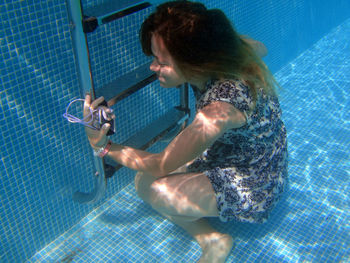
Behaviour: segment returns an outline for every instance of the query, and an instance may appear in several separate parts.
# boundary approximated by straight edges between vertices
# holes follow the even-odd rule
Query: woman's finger
[[[105,136],[109,130],[111,126],[109,123],[105,123],[102,127],[102,134]]]
[[[84,116],[90,112],[91,96],[90,94],[86,94],[84,104]]]
[[[110,120],[115,119],[115,116],[112,109],[104,107],[102,107],[103,109],[102,113],[104,118],[105,119],[109,121]]]
[[[104,101],[104,97],[102,96],[98,98],[92,102],[90,107],[94,110],[95,109]]]

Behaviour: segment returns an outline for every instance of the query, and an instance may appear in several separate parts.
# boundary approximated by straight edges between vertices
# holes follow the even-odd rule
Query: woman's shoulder
[[[236,78],[221,78],[217,79],[210,79],[207,83],[207,88],[209,88],[215,86],[224,86],[241,87],[248,88],[248,85],[245,80]]]
[[[227,97],[232,97],[236,98],[242,96],[247,98],[251,97],[249,85],[244,80],[238,79],[217,79],[215,80],[211,80],[209,84],[208,82],[206,93],[215,93],[222,96]]]
[[[233,104],[237,108],[244,111],[249,110],[249,109],[253,102],[253,98],[250,93],[249,87],[244,80],[234,79],[215,79],[211,80],[207,83],[206,90],[201,98],[201,102],[204,104],[210,103],[212,101],[222,101],[227,102]]]

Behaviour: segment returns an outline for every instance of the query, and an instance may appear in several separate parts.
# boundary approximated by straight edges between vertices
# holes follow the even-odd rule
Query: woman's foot
[[[230,235],[226,234],[218,233],[211,233],[211,234],[198,238],[197,240],[202,249],[202,253],[201,257],[198,262],[201,263],[224,263],[231,250],[233,246],[233,239]]]

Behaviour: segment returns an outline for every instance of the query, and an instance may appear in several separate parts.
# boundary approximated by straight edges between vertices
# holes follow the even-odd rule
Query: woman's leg
[[[222,234],[211,227],[207,221],[201,217],[214,217],[218,216],[215,195],[209,180],[203,173],[173,174],[159,178],[146,174],[138,173],[135,178],[135,186],[139,196],[156,210],[168,218],[188,232],[199,244],[203,251],[202,256],[199,262],[224,262],[232,247],[232,237],[226,234]]]
[[[231,250],[233,245],[233,240],[230,235],[221,233],[211,227],[207,220],[203,218],[192,221],[184,221],[170,218],[174,223],[181,227],[191,235],[198,243],[202,249],[202,253],[201,257],[198,262],[205,262],[209,263],[218,262],[224,262]]]

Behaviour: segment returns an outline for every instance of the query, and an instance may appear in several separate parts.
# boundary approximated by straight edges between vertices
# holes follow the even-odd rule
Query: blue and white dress
[[[287,142],[285,126],[281,119],[281,111],[277,96],[266,95],[263,91],[259,89],[255,105],[248,86],[241,80],[211,80],[206,85],[206,91],[202,94],[195,90],[197,111],[214,101],[221,101],[229,103],[245,114],[247,120],[245,125],[239,128],[232,129],[223,134],[217,141],[187,167],[188,172],[202,172],[207,175],[215,191],[220,220],[226,222],[232,220],[236,220],[244,222],[261,223],[266,221],[271,210],[279,199],[287,184],[288,178],[287,168],[288,164]]]

